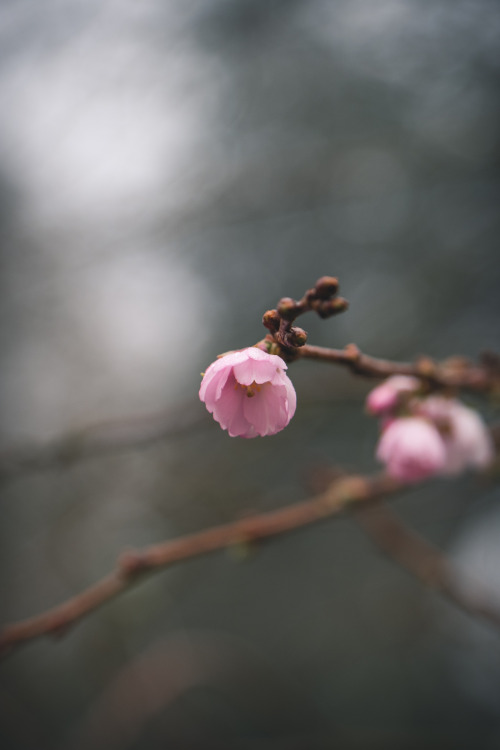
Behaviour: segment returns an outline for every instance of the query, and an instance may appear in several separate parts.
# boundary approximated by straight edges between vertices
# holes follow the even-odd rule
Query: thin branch
[[[0,450],[0,482],[12,479],[23,473],[46,470],[58,466],[68,466],[76,462],[152,444],[171,437],[176,437],[201,425],[206,419],[205,413],[200,409],[185,404],[174,410],[165,410],[152,413],[119,418],[95,423],[77,428],[48,441],[28,443],[10,447]]]
[[[306,501],[271,512],[253,516],[149,547],[139,551],[126,553],[121,556],[114,571],[98,582],[64,603],[40,615],[6,626],[0,634],[0,653],[5,654],[30,641],[45,635],[57,636],[64,635],[70,627],[148,575],[180,562],[227,548],[254,543],[290,532],[339,514],[345,509],[362,507],[408,487],[383,474],[371,477],[354,476],[342,477],[333,481],[325,491]],[[379,521],[379,536],[384,538],[387,548],[399,562],[415,572],[423,582],[440,590],[466,611],[489,620],[500,628],[500,611],[476,594],[472,597],[458,585],[455,572],[451,575],[448,565],[441,554],[419,539],[419,547],[411,532],[406,532],[403,544],[401,532],[398,544],[388,542],[391,527],[386,520],[385,526]],[[409,544],[409,551],[405,552],[405,543]],[[428,552],[422,558],[422,548]],[[434,564],[430,567],[426,564],[429,560]]]
[[[322,493],[306,501],[271,512],[253,516],[149,547],[139,551],[126,553],[121,556],[114,571],[76,596],[40,615],[6,626],[0,634],[0,653],[4,654],[29,641],[45,635],[63,636],[71,626],[144,578],[146,574],[153,573],[179,562],[208,554],[219,550],[244,544],[249,544],[281,535],[338,514],[352,503],[371,501],[403,489],[403,485],[383,474],[372,477],[349,476],[336,480]]]
[[[461,357],[453,357],[438,363],[423,355],[414,363],[397,362],[373,357],[361,352],[355,344],[351,344],[342,349],[333,349],[316,346],[306,345],[296,349],[294,357],[319,360],[347,367],[354,374],[372,378],[386,378],[392,375],[409,375],[421,378],[434,387],[451,388],[459,388],[467,390],[486,393],[500,390],[500,363],[495,355],[485,355],[481,363],[475,364]]]
[[[440,363],[436,363],[430,357],[422,356],[414,363],[401,363],[372,357],[362,353],[356,344],[349,344],[342,350],[307,345],[307,332],[293,325],[297,318],[309,312],[313,312],[323,319],[345,312],[349,306],[347,300],[337,296],[339,285],[338,278],[323,275],[298,301],[288,297],[281,298],[275,309],[269,310],[263,315],[262,323],[269,332],[262,343],[267,350],[282,356],[288,361],[303,358],[316,359],[347,367],[354,374],[375,378],[385,378],[392,375],[409,375],[419,377],[429,386],[435,388],[460,388],[483,392],[500,392],[500,355],[490,352],[483,353],[477,365],[464,357],[452,357]]]
[[[443,554],[443,553],[408,527],[382,503],[375,507],[365,507],[357,509],[355,515],[358,522],[381,549],[392,559],[412,574],[426,586],[439,592],[459,607],[475,617],[481,617],[500,629],[500,602],[493,603],[490,595],[480,589],[477,584],[466,586],[462,576]]]

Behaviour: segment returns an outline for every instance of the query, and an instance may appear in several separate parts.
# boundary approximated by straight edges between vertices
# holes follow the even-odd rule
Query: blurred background
[[[201,373],[219,352],[253,344],[264,335],[260,316],[283,296],[298,297],[324,273],[338,276],[351,310],[330,321],[303,318],[311,343],[340,347],[353,341],[370,354],[404,360],[424,352],[436,358],[499,348],[499,258],[500,8],[494,0],[142,0],[3,0],[0,4],[0,327],[2,367],[0,391],[2,465],[0,598],[2,623],[32,615],[71,596],[109,571],[122,552],[308,497],[316,471],[338,466],[355,471],[373,471],[377,424],[362,412],[369,384],[322,363],[298,362],[289,369],[298,393],[298,412],[287,429],[275,437],[247,441],[228,438],[196,399]],[[496,748],[500,746],[500,636],[446,604],[385,558],[354,521],[344,517],[275,541],[243,558],[221,553],[158,574],[88,618],[60,641],[37,640],[0,665],[1,745],[5,749],[197,748]],[[391,503],[396,513],[449,554],[466,574],[500,596],[500,496],[493,485],[468,477],[417,488]],[[71,460],[71,447],[56,461],[10,470],[9,450],[47,444],[68,432],[81,436],[95,422],[104,448],[83,460]],[[494,421],[495,406],[467,400]]]

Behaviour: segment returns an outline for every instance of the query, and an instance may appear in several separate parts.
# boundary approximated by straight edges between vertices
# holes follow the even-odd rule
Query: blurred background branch
[[[6,626],[0,633],[0,653],[5,654],[31,640],[47,635],[57,637],[65,635],[70,628],[96,609],[137,583],[146,575],[184,561],[226,548],[245,549],[258,543],[327,519],[347,509],[363,508],[387,496],[405,490],[405,485],[382,473],[373,477],[343,476],[331,482],[324,492],[306,501],[264,514],[255,515],[218,527],[206,529],[196,534],[158,544],[142,550],[122,553],[115,570],[100,581],[66,602],[47,612],[24,621]],[[387,554],[417,577],[422,583],[439,591],[471,615],[485,619],[500,629],[500,605],[496,606],[490,595],[477,589],[469,590],[462,584],[460,576],[441,553],[409,530],[384,508],[359,512],[357,519]]]
[[[375,507],[365,507],[355,509],[354,517],[373,540],[390,558],[417,578],[422,584],[435,590],[449,599],[456,605],[471,615],[489,621],[495,628],[500,628],[500,601],[497,602],[492,594],[481,587],[481,582],[469,582],[450,562],[442,552],[428,542],[423,537],[407,527],[383,502]]]
[[[130,416],[103,421],[75,428],[64,434],[46,441],[35,441],[0,449],[0,482],[8,480],[24,473],[40,471],[56,467],[67,467],[78,461],[102,457],[107,454],[145,447],[160,441],[179,437],[199,427],[206,419],[206,414],[199,408],[199,404],[191,402],[153,413]]]
[[[136,552],[126,552],[120,558],[115,571],[67,602],[43,614],[20,623],[6,626],[0,634],[0,652],[4,653],[28,641],[43,635],[63,635],[73,624],[140,580],[147,573],[165,568],[176,563],[229,547],[241,548],[325,519],[342,511],[352,503],[374,501],[384,495],[403,489],[403,485],[385,475],[371,477],[343,477],[332,483],[327,490],[312,499],[265,514],[254,515],[219,527],[210,528],[193,535],[159,544]]]

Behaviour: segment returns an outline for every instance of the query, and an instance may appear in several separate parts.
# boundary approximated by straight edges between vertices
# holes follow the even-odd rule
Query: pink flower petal
[[[407,417],[393,420],[382,434],[377,449],[377,458],[386,464],[387,472],[392,476],[402,481],[415,482],[442,472],[446,462],[446,451],[444,443],[437,429],[425,420],[418,417]]]
[[[256,348],[249,348],[247,351],[248,355],[247,359],[243,362],[234,366],[234,374],[237,381],[244,385],[250,385],[253,383],[262,384],[271,381],[276,372],[280,367],[278,361],[286,367],[285,362],[275,355],[270,355]]]
[[[224,369],[220,369],[217,371],[207,372],[200,388],[199,396],[206,404],[208,410],[212,413],[215,406],[215,402],[220,399],[224,387],[231,372],[231,367],[227,367]]]
[[[261,436],[274,434],[283,428],[289,421],[284,421],[280,395],[274,386],[269,383],[264,383],[252,398],[245,398],[243,407],[245,416],[248,422],[253,425],[257,433]]]
[[[375,415],[382,414],[393,410],[398,406],[401,394],[418,390],[420,383],[417,378],[410,376],[397,375],[390,377],[381,384],[373,389],[368,395],[366,401],[366,407],[369,413]]]
[[[447,454],[445,473],[452,475],[458,474],[470,467],[483,468],[493,461],[494,451],[492,437],[486,425],[479,414],[455,399],[446,398],[441,396],[433,396],[422,401],[419,405],[419,413],[436,422],[437,427],[442,429],[444,442]]]
[[[297,401],[296,392],[290,379],[284,374],[284,380],[283,384],[285,388],[285,392],[286,396],[284,408],[286,412],[287,419],[286,425],[295,414]]]
[[[244,414],[244,401],[247,397],[237,383],[231,372],[222,391],[220,399],[216,402],[213,413],[214,419],[220,424],[223,429],[227,429],[231,437],[244,435],[249,431],[250,425]]]

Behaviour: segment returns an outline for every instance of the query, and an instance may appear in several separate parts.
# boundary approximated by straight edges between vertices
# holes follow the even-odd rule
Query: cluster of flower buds
[[[297,301],[289,297],[285,297],[280,300],[276,308],[266,312],[263,317],[263,324],[269,331],[275,341],[286,350],[303,346],[307,340],[307,333],[302,329],[292,324],[298,316],[310,311],[316,312],[323,319],[345,311],[349,304],[344,298],[336,296],[339,288],[338,280],[334,277],[324,276],[319,279],[313,288],[309,289],[301,299]]]
[[[306,292],[304,298],[308,304],[308,309],[315,311],[319,316],[324,319],[345,311],[348,307],[348,303],[346,299],[336,296],[338,291],[339,286],[338,281],[335,277],[323,276],[316,283],[314,287]]]
[[[494,454],[491,436],[488,429],[479,414],[456,399],[439,395],[429,396],[421,394],[421,383],[417,378],[404,376],[393,376],[370,392],[366,404],[370,414],[380,416],[382,430],[376,453],[378,459],[384,463],[389,474],[399,480],[406,482],[416,482],[437,474],[458,474],[469,468],[481,469],[491,462]]]

